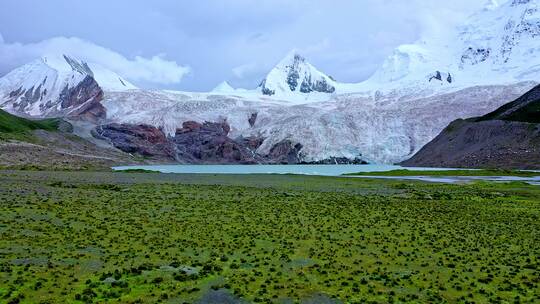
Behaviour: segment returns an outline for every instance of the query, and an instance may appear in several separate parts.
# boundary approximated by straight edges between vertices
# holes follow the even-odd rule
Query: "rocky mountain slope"
[[[103,147],[79,137],[72,133],[72,124],[59,119],[31,120],[17,117],[0,110],[0,168],[8,168],[19,169],[23,168],[64,170],[65,169],[107,169],[117,163],[143,163],[144,161],[115,149]]]
[[[518,99],[501,107],[495,111],[480,117],[454,121],[439,134],[434,140],[429,143],[410,159],[401,164],[408,166],[435,167],[496,168],[529,169],[540,169],[540,87],[539,85]]]
[[[98,66],[92,67],[87,63],[65,55],[59,56],[49,56],[40,58],[13,71],[0,79],[0,106],[10,112],[39,117],[82,117],[95,121],[100,118],[105,118],[106,113],[100,103],[103,98],[103,90],[112,91],[135,89],[136,87],[112,72]]]

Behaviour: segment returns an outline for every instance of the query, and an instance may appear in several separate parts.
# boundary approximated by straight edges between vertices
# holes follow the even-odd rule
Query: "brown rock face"
[[[182,128],[176,130],[176,133],[186,133],[200,130],[201,129],[203,125],[197,122],[193,121],[187,121],[182,124]]]
[[[243,141],[236,141],[228,137],[230,127],[226,122],[218,123],[206,122],[202,124],[194,121],[183,122],[182,128],[177,129],[174,137],[168,137],[160,130],[152,126],[145,125],[113,124],[99,126],[94,131],[94,137],[107,139],[117,148],[125,152],[163,160],[195,164],[252,164],[263,162],[263,158],[255,154]],[[251,139],[253,145],[258,144],[256,139]]]
[[[241,137],[237,139],[238,142],[245,146],[250,150],[254,152],[255,151],[261,146],[264,141],[264,138],[260,137],[252,136],[248,137]]]
[[[76,111],[72,112],[68,118],[77,119],[79,120],[91,122],[95,124],[99,123],[100,120],[106,118],[106,108],[98,101],[88,103],[84,105]]]
[[[255,155],[243,144],[228,137],[230,127],[226,122],[218,123],[206,122],[202,124],[190,121],[191,122],[184,122],[182,128],[177,130],[174,138],[171,139],[175,146],[177,151],[177,158],[188,163],[239,163],[250,164],[259,162],[259,158]]]
[[[65,87],[60,96],[60,100],[62,109],[74,109],[67,113],[67,118],[78,119],[88,121],[95,123],[106,117],[106,111],[104,107],[101,103],[104,93],[95,80],[91,76],[86,76],[83,81],[79,83],[76,87],[70,88]]]
[[[98,138],[104,138],[110,141],[118,149],[125,152],[168,161],[175,161],[175,150],[172,144],[161,130],[149,125],[110,124],[97,127],[94,131],[94,136]]]
[[[301,163],[301,159],[300,152],[303,146],[298,143],[295,144],[289,140],[283,140],[275,145],[271,148],[267,157],[271,162],[282,164],[294,164]]]

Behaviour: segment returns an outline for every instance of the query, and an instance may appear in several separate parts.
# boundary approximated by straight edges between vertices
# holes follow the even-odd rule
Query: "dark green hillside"
[[[476,119],[474,121],[498,120],[513,121],[532,123],[540,123],[540,86],[535,88],[516,100],[505,105],[490,113]]]
[[[0,168],[9,169],[42,170],[46,169],[51,170],[110,170],[111,166],[121,163],[132,163],[131,156],[117,150],[101,147],[90,141],[73,133],[73,125],[65,120],[56,118],[36,120],[21,118],[0,110]]]
[[[4,111],[0,109],[0,139],[18,139],[30,136],[31,131],[40,129],[49,131],[53,131],[57,130],[61,120],[57,119],[31,120],[15,116]]]

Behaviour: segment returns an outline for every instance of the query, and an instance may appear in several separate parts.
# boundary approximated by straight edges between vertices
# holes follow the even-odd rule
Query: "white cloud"
[[[235,67],[232,70],[233,75],[239,79],[243,79],[247,77],[252,76],[260,71],[261,68],[256,64],[254,63],[249,63],[251,64],[246,64]]]
[[[166,60],[165,55],[160,54],[147,58],[139,56],[129,59],[122,55],[112,50],[97,45],[91,42],[74,37],[69,38],[65,37],[57,37],[44,40],[40,42],[24,44],[18,43],[8,43],[4,42],[0,34],[0,76],[8,72],[8,71],[39,57],[49,55],[67,54],[91,63],[96,63],[119,74],[127,79],[136,83],[149,83],[166,85],[180,83],[183,77],[190,72],[190,68],[178,64],[174,61]]]

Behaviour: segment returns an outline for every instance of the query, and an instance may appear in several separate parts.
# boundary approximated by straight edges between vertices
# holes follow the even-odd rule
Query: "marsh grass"
[[[86,303],[116,301],[122,303],[193,302],[212,290],[226,290],[236,297],[252,302],[273,302],[304,299],[320,294],[349,303],[384,302],[540,302],[540,189],[523,183],[496,184],[484,182],[467,185],[447,185],[333,178],[264,176],[204,177],[177,176],[178,181],[154,183],[161,175],[134,175],[75,173],[62,179],[39,172],[11,173],[2,174],[0,185],[0,302],[13,303]],[[370,190],[364,193],[355,192],[363,187]]]
[[[117,170],[117,172],[126,173],[160,173],[159,171],[143,169],[124,169],[122,170]]]
[[[529,171],[511,170],[486,169],[474,170],[418,170],[398,169],[400,170],[395,170],[379,172],[361,172],[345,174],[345,175],[350,176],[397,176],[395,177],[402,176],[507,176],[530,177],[540,176],[540,172]]]

